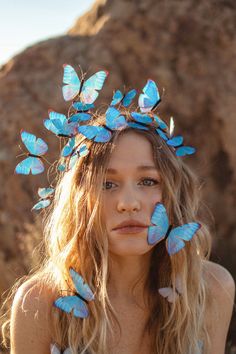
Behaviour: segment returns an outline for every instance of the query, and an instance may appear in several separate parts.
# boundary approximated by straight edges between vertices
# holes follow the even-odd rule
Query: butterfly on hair
[[[141,111],[141,112],[145,113],[150,112],[155,110],[158,105],[161,101],[161,99],[158,88],[156,84],[153,80],[149,79],[148,80],[146,84],[143,89],[143,93],[139,95],[138,104]]]
[[[167,299],[168,302],[173,303],[176,301],[183,292],[183,287],[181,279],[178,273],[175,278],[175,287],[173,286],[166,287],[160,288],[158,290],[159,294],[163,297]]]
[[[38,188],[38,194],[40,198],[40,200],[33,206],[31,210],[39,210],[43,209],[47,207],[51,204],[51,200],[53,193],[54,195],[55,189],[53,188],[50,187],[46,188]]]
[[[70,348],[66,348],[63,352],[55,343],[53,344],[51,344],[50,347],[50,354],[72,354],[72,352]]]
[[[108,75],[108,71],[99,71],[92,75],[89,79],[85,80],[84,75],[80,80],[74,68],[71,65],[65,64],[63,65],[64,69],[63,82],[65,84],[62,88],[63,96],[66,101],[74,100],[78,97],[81,102],[85,104],[92,104],[97,98],[99,94],[98,92],[102,89],[104,82]]]
[[[89,286],[84,281],[81,275],[79,275],[73,268],[69,268],[69,272],[76,290],[73,296],[66,296],[60,297],[54,301],[54,306],[58,308],[67,313],[72,313],[76,317],[81,318],[85,318],[89,316],[89,312],[87,304],[94,299],[94,295],[91,290]]]
[[[121,105],[125,107],[131,106],[130,105],[132,102],[137,93],[138,92],[134,89],[131,90],[125,93],[122,93],[120,90],[116,90],[114,94],[113,95],[112,102],[111,100],[110,106],[114,106],[119,104],[123,104]]]
[[[42,161],[41,162],[42,155],[43,155],[47,152],[48,148],[48,146],[41,138],[37,138],[35,135],[22,130],[21,133],[21,138],[28,151],[26,154],[28,157],[23,160],[19,163],[17,165],[15,169],[15,173],[20,174],[28,175],[30,172],[34,175],[42,173],[44,170],[44,165]]]
[[[79,126],[78,128],[78,132],[85,136],[88,139],[92,140],[96,142],[103,142],[101,143],[107,142],[111,139],[113,130],[119,130],[123,129],[127,126],[127,122],[124,116],[122,115],[121,114],[119,110],[114,107],[109,106],[105,113],[106,121],[105,126],[85,125]]]
[[[173,227],[169,223],[167,212],[164,205],[161,203],[157,203],[154,209],[153,213],[151,217],[151,226],[149,226],[148,231],[147,241],[149,245],[154,245],[165,239],[166,241],[166,248],[169,255],[173,255],[177,253],[185,247],[185,242],[190,241],[199,229],[200,229],[201,225],[196,222],[190,222],[177,227]]]

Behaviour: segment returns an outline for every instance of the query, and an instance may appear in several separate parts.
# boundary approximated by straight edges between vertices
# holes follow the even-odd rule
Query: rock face
[[[172,114],[175,118],[177,131],[184,135],[185,141],[198,148],[197,154],[189,159],[189,163],[202,178],[204,198],[215,219],[213,257],[235,274],[236,263],[234,255],[236,250],[236,115],[236,63],[235,59],[236,43],[236,4],[235,0],[211,1],[184,0],[180,2],[173,0],[143,0],[129,1],[101,0],[96,2],[90,11],[80,18],[67,35],[40,42],[16,56],[0,69],[0,113],[1,117],[0,134],[0,167],[1,171],[0,208],[0,262],[4,270],[0,283],[0,290],[7,288],[17,276],[25,273],[31,260],[29,251],[40,239],[34,236],[34,223],[39,220],[30,212],[30,208],[36,200],[37,187],[47,185],[46,177],[15,176],[13,172],[17,161],[16,156],[21,153],[19,148],[21,128],[33,133],[50,143],[49,150],[58,152],[59,141],[50,138],[42,124],[42,119],[47,117],[48,107],[65,114],[68,104],[64,102],[61,92],[63,70],[62,63],[68,63],[77,68],[80,64],[83,70],[91,74],[98,69],[106,69],[111,72],[99,101],[109,102],[113,90],[117,88],[123,89],[123,83],[128,88],[142,88],[149,76],[158,82],[160,88],[165,88],[165,95],[159,111],[161,116],[167,120]],[[56,159],[52,152],[50,159]]]

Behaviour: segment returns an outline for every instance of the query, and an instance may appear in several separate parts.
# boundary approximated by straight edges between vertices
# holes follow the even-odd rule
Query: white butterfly
[[[64,349],[66,350],[62,352],[58,347],[56,344],[51,344],[50,347],[51,350],[51,354],[63,354],[61,353],[66,354],[72,354],[72,352],[70,348]]]
[[[166,287],[158,289],[158,291],[163,297],[167,299],[167,301],[171,303],[175,302],[178,297],[183,293],[183,288],[181,280],[179,276],[177,274],[175,281],[175,288],[171,287]]]

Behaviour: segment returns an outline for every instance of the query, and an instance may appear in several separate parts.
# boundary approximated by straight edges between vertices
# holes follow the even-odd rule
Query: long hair
[[[148,305],[150,312],[143,334],[148,333],[151,339],[151,353],[162,354],[194,354],[199,350],[199,340],[203,341],[206,353],[208,339],[204,316],[207,303],[207,288],[203,274],[203,261],[209,257],[211,245],[211,238],[207,226],[199,218],[200,184],[196,176],[181,158],[177,158],[173,149],[164,142],[155,131],[157,125],[153,123],[148,126],[149,130],[142,130],[129,127],[113,133],[112,139],[106,143],[95,143],[78,134],[76,146],[86,142],[90,151],[87,156],[79,158],[72,169],[59,176],[53,201],[44,218],[44,243],[45,252],[43,262],[29,277],[37,280],[42,286],[46,285],[59,295],[61,289],[70,290],[74,288],[69,272],[70,267],[79,272],[95,294],[95,301],[89,302],[89,317],[85,319],[78,318],[52,307],[49,320],[53,323],[53,337],[62,349],[70,346],[73,353],[108,354],[108,337],[112,335],[114,321],[118,322],[115,311],[110,301],[107,290],[109,275],[109,253],[107,232],[103,223],[101,210],[102,188],[110,156],[120,135],[131,130],[146,137],[152,146],[154,162],[161,176],[162,202],[166,207],[171,224],[176,226],[192,221],[201,222],[201,227],[191,241],[177,254],[169,256],[165,248],[165,241],[162,241],[153,247],[145,288],[148,294]],[[164,287],[176,287],[176,278],[180,278],[183,289],[180,296],[171,304],[159,294],[158,289]],[[9,335],[9,319],[2,328],[5,346]],[[14,287],[6,302],[10,302],[22,281],[19,281]],[[105,125],[104,114],[99,114],[94,124]],[[129,112],[125,110],[126,120],[131,120]]]

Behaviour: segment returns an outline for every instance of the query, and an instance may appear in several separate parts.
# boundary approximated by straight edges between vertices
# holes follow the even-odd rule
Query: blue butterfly
[[[110,105],[111,106],[117,105],[117,104],[121,103],[124,107],[128,107],[131,103],[135,96],[136,96],[137,92],[135,89],[134,89],[124,94],[119,90],[115,91],[114,95],[113,96],[112,101]]]
[[[61,297],[54,301],[54,305],[58,308],[66,312],[67,313],[72,313],[76,317],[84,318],[88,317],[89,313],[87,305],[89,301],[95,300],[94,299],[94,295],[91,290],[89,286],[85,283],[82,277],[75,271],[71,267],[69,271],[74,284],[76,290],[75,295],[71,296],[67,296]]]
[[[58,113],[53,111],[49,111],[49,119],[45,119],[44,121],[44,125],[47,129],[55,134],[60,137],[69,137],[73,136],[77,134],[77,126],[78,126],[77,122],[69,122],[69,121],[64,114]]]
[[[21,138],[29,153],[27,153],[28,157],[19,163],[17,165],[15,169],[15,173],[20,174],[26,174],[24,175],[30,174],[30,172],[34,175],[42,173],[44,170],[44,166],[41,160],[41,156],[45,154],[48,150],[48,146],[41,138],[37,138],[36,136],[25,131],[21,131]]]
[[[69,156],[72,152],[74,148],[75,144],[75,137],[73,137],[69,139],[67,143],[64,147],[61,152],[61,156],[65,157]]]
[[[91,109],[95,107],[94,104],[86,104],[82,102],[74,102],[72,105],[74,109],[78,112],[87,112]]]
[[[170,226],[166,210],[163,204],[157,203],[151,218],[151,222],[152,226],[149,226],[148,231],[148,244],[152,245],[157,243],[166,238],[166,247],[170,256],[178,252],[185,247],[185,241],[190,241],[195,234],[201,226],[200,223],[192,222],[173,228],[171,224]]]
[[[154,120],[158,125],[159,128],[163,130],[167,130],[168,128],[167,124],[156,115],[154,114],[153,116]]]
[[[110,140],[112,135],[112,131],[115,130],[119,130],[124,128],[127,126],[127,122],[124,116],[120,115],[120,111],[113,107],[109,107],[106,112],[106,123],[105,127],[101,126],[86,125],[80,126],[78,128],[79,133],[83,134],[85,137],[96,142],[106,142]]]
[[[154,110],[161,101],[160,95],[156,84],[153,80],[149,79],[143,89],[143,93],[141,94],[140,94],[138,102],[141,112],[149,112]]]
[[[74,148],[75,142],[76,141],[69,141],[62,151],[61,155],[65,157],[69,156],[69,160],[59,164],[58,169],[60,172],[64,172],[68,166],[68,170],[72,169],[74,166],[79,157],[83,157],[87,155],[89,153],[89,149],[88,149],[86,144],[83,144],[76,148]],[[74,139],[73,137],[71,140]]]
[[[86,121],[91,119],[91,115],[92,114],[88,113],[91,108],[95,108],[93,104],[85,104],[81,102],[74,102],[72,106],[78,112],[69,117],[68,121],[71,122],[76,122],[78,123],[82,121]]]
[[[54,192],[55,191],[54,188],[39,188],[38,190],[38,194],[40,198],[40,201],[34,205],[32,209],[30,210],[39,210],[47,207],[51,204],[51,200],[50,198]]]
[[[66,101],[73,100],[77,95],[83,103],[87,104],[91,104],[95,101],[99,94],[97,91],[101,90],[103,86],[105,80],[108,75],[108,71],[100,71],[96,73],[86,80],[83,78],[80,80],[76,72],[72,66],[65,64],[63,66],[64,68],[63,83],[67,85],[62,86],[63,96]]]
[[[181,136],[176,136],[169,139],[166,135],[161,129],[157,128],[156,130],[163,140],[165,140],[168,145],[174,147],[176,156],[181,157],[195,153],[196,149],[194,147],[188,146],[184,146],[183,143],[183,137]]]

